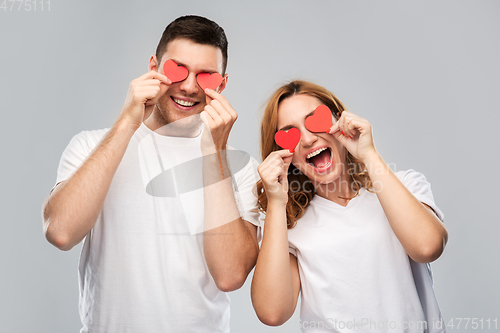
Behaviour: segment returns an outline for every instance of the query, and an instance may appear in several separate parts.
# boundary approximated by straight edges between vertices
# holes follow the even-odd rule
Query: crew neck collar
[[[346,206],[343,206],[337,203],[326,198],[320,196],[316,194],[313,199],[312,202],[323,206],[327,206],[329,208],[339,210],[345,210],[355,206],[360,199],[365,194],[366,190],[363,186],[359,191],[358,195],[351,199]]]
[[[153,131],[142,122],[140,126],[135,133],[140,141],[145,140],[154,141],[161,145],[180,145],[193,146],[197,145],[199,146],[201,138],[201,135],[203,131],[203,126],[200,132],[196,137],[183,137],[162,135],[157,133]]]

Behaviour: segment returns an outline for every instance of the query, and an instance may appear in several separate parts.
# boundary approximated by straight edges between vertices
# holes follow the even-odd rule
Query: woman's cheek
[[[292,160],[291,164],[302,173],[304,174],[304,166],[298,161],[298,157],[296,160],[295,155],[292,159]]]

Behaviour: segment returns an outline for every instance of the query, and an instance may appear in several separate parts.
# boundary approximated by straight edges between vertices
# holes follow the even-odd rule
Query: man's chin
[[[186,137],[192,137],[198,135],[200,130],[203,123],[199,113],[196,114],[178,117],[172,119],[168,119],[168,124],[158,128],[155,132],[161,135],[175,136]]]

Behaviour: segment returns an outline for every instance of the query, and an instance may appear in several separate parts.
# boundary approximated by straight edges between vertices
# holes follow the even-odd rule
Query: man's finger
[[[213,99],[217,100],[228,110],[233,110],[232,106],[230,104],[225,97],[218,93],[214,90],[207,88],[205,90],[206,95],[211,97]]]
[[[211,98],[208,94],[204,95],[206,96],[206,105],[210,105],[211,101],[212,103],[213,98]]]
[[[172,82],[168,77],[163,74],[159,73],[160,72],[153,71],[154,75],[153,77],[160,80],[163,83],[167,85],[170,85]]]
[[[212,101],[210,104],[210,106],[214,108],[214,109],[224,121],[224,122],[228,123],[233,121],[233,116],[230,112],[230,111],[225,108],[220,101],[216,100],[212,100]]]
[[[161,81],[163,83],[167,85],[169,85],[173,82],[164,75],[156,71],[152,70],[148,72],[139,77],[138,80],[142,80],[141,81],[149,79],[157,79]]]

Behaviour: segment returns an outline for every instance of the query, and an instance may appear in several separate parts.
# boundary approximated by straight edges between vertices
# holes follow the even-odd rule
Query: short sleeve
[[[290,253],[296,257],[297,257],[297,251],[295,247],[293,245],[289,243],[289,253]]]
[[[439,219],[444,223],[444,215],[440,209],[436,206],[431,189],[430,183],[428,182],[423,174],[411,169],[407,171],[399,171],[395,173],[398,178],[409,191],[421,202],[427,205],[433,209]]]
[[[261,233],[260,214],[258,208],[257,198],[254,189],[259,178],[257,170],[258,162],[252,157],[250,157],[248,162],[244,168],[235,174],[236,188],[235,195],[238,206],[243,219],[253,224],[258,227],[258,240],[260,243]]]
[[[83,131],[74,136],[70,141],[68,145],[65,149],[60,160],[57,173],[56,182],[51,191],[54,189],[57,184],[70,178],[83,163],[107,131],[107,130],[87,131]]]

